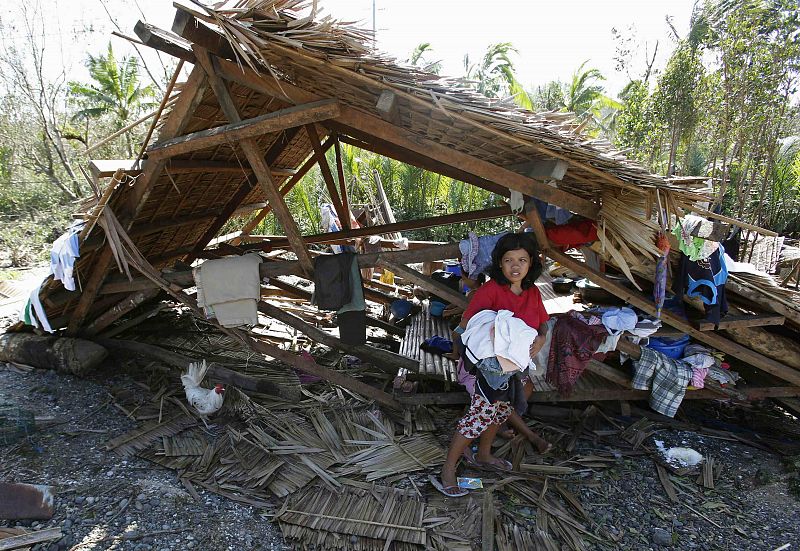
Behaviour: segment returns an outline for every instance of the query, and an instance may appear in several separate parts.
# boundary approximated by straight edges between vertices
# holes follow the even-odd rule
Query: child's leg
[[[443,466],[441,476],[442,483],[446,492],[449,487],[457,487],[456,472],[456,468],[458,461],[465,449],[469,446],[473,439],[467,437],[456,431],[452,439],[447,455],[446,460]]]
[[[503,468],[507,468],[507,462],[495,457],[491,453],[491,446],[501,426],[508,420],[513,408],[508,402],[496,402],[491,405],[490,415],[493,421],[481,435],[476,460],[480,463],[497,466]]]
[[[549,450],[550,444],[539,435],[530,429],[516,411],[513,411],[510,415],[508,421],[517,431],[535,445],[540,454]]]
[[[446,459],[442,469],[442,482],[445,487],[457,485],[456,474],[456,467],[459,459],[473,440],[481,434],[492,421],[492,405],[475,392],[472,397],[470,407],[462,419],[458,422],[456,431],[451,442]]]

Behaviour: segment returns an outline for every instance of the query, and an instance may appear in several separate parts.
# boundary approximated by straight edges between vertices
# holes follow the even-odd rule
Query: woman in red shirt
[[[530,357],[534,358],[544,344],[549,316],[544,308],[540,293],[535,283],[542,270],[537,247],[530,234],[520,233],[510,233],[499,240],[492,254],[491,279],[475,292],[455,332],[463,333],[471,317],[483,310],[508,310],[539,333],[530,347]],[[441,489],[446,495],[457,497],[466,493],[457,487],[456,468],[459,459],[474,439],[481,436],[475,460],[478,464],[506,470],[510,469],[509,463],[491,455],[491,445],[499,428],[506,420],[533,443],[541,453],[546,452],[551,445],[528,427],[514,408],[515,403],[526,404],[521,373],[512,376],[504,388],[496,389],[489,385],[479,366],[474,369],[476,377],[475,389],[468,412],[459,422],[451,443],[441,476]]]

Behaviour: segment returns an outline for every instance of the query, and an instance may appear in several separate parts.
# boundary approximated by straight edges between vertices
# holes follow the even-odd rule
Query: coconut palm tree
[[[155,92],[151,85],[143,86],[139,79],[139,70],[137,60],[132,57],[124,57],[117,61],[110,42],[106,54],[97,56],[88,55],[87,65],[92,82],[88,84],[72,81],[69,85],[71,98],[81,107],[73,116],[73,120],[110,116],[115,126],[119,129],[125,126],[144,110],[154,105],[150,100]],[[134,155],[130,133],[125,133],[125,142],[128,156]]]
[[[465,78],[474,82],[477,91],[490,98],[503,98],[511,96],[516,104],[527,109],[532,109],[532,103],[530,97],[516,78],[514,65],[510,57],[518,52],[511,42],[490,44],[479,63],[471,63],[469,55],[465,55],[464,60]]]
[[[412,65],[418,67],[427,72],[439,75],[442,67],[441,61],[429,61],[428,57],[433,51],[432,45],[428,42],[425,42],[418,44],[412,52],[407,62]]]

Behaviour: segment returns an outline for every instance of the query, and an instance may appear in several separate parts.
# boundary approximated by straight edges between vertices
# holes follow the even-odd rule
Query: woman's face
[[[523,248],[512,250],[506,252],[501,259],[501,270],[506,279],[511,283],[520,283],[526,276],[530,267],[531,259],[529,253],[524,249]]]

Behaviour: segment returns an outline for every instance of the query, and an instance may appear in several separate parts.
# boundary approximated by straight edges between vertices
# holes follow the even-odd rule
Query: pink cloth
[[[473,395],[475,390],[476,376],[471,374],[467,371],[465,367],[463,358],[459,358],[458,365],[457,363],[458,371],[457,370],[458,376],[457,382],[463,386],[464,386],[467,391],[470,395]]]
[[[708,373],[708,368],[692,368],[692,373],[691,386],[699,389],[704,387],[704,380]]]

